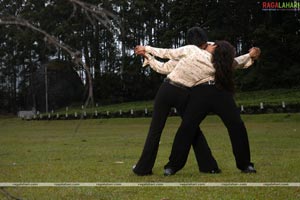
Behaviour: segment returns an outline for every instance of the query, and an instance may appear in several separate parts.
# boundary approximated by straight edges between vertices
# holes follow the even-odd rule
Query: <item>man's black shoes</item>
[[[250,165],[248,166],[243,170],[240,172],[245,173],[256,173],[257,172],[254,167],[255,166]]]
[[[171,176],[176,174],[176,171],[170,168],[166,168],[165,170],[164,168],[164,176]]]

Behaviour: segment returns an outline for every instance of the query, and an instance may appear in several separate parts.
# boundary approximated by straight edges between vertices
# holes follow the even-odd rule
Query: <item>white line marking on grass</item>
[[[117,164],[124,164],[124,162],[122,161],[117,161],[113,163]]]
[[[89,182],[91,183],[83,182],[55,182],[51,183],[43,182],[7,182],[5,183],[0,183],[0,187],[300,187],[300,182]]]

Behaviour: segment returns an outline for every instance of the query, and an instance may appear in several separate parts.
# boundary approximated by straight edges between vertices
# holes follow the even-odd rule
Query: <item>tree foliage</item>
[[[164,76],[155,73],[147,68],[141,68],[142,58],[133,55],[133,47],[138,44],[169,48],[175,48],[185,44],[185,35],[188,28],[197,25],[204,27],[211,41],[223,39],[227,40],[236,46],[237,55],[245,53],[253,46],[259,46],[262,51],[262,56],[252,68],[236,71],[236,82],[239,90],[255,90],[273,88],[296,87],[300,86],[300,14],[299,10],[291,11],[262,11],[261,2],[256,1],[218,0],[200,1],[184,0],[155,0],[150,3],[145,0],[87,0],[83,1],[73,0],[0,0],[0,19],[10,16],[20,17],[28,21],[33,25],[43,30],[60,41],[81,52],[84,63],[88,68],[93,80],[94,99],[100,104],[126,101],[152,99]],[[22,26],[12,26],[2,25],[0,29],[0,109],[12,112],[34,106],[26,101],[34,89],[35,78],[33,74],[42,68],[42,66],[52,60],[71,61],[72,57],[60,47],[48,45],[45,37],[34,31]],[[85,84],[87,78],[82,66],[74,67]],[[111,23],[103,23],[105,11]],[[83,97],[88,93],[83,91]]]

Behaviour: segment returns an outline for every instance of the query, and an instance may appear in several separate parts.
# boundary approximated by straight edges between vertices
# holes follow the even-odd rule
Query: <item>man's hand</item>
[[[140,55],[146,58],[147,60],[148,58],[146,55],[145,46],[138,45],[134,48],[135,54]]]
[[[135,52],[135,54],[140,55],[144,55],[145,53],[145,47],[140,45],[137,45],[134,50]]]
[[[249,51],[250,56],[253,60],[257,60],[259,57],[261,53],[261,52],[260,48],[256,47],[252,47]]]

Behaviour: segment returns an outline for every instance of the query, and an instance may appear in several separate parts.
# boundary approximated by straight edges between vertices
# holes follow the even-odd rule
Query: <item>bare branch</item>
[[[69,20],[75,16],[77,10],[77,6],[73,3],[72,2],[73,9],[72,13],[69,18]]]
[[[91,17],[89,13],[88,13],[85,9],[84,12],[86,16],[92,25],[96,25],[96,23]]]
[[[114,31],[115,27],[112,21],[114,20],[116,22],[119,27],[120,25],[120,23],[118,17],[111,12],[107,10],[102,8],[101,4],[96,5],[98,6],[89,3],[83,2],[79,0],[67,0],[70,2],[75,6],[77,5],[78,6],[82,9],[84,13],[87,17],[91,24],[95,25],[97,23],[93,20],[95,19],[100,23],[105,26],[108,30],[112,32]]]
[[[11,25],[17,25],[26,27],[40,33],[44,35],[44,40],[51,44],[64,50],[69,54],[70,54],[72,58],[73,60],[73,58],[77,52],[77,51],[73,49],[56,38],[49,34],[45,31],[35,26],[28,21],[27,20],[12,16],[8,17],[7,17],[0,20],[0,24]]]
[[[87,99],[85,103],[86,107],[90,102],[93,104],[93,94],[92,81],[92,77],[90,73],[89,68],[82,60],[82,56],[81,52],[72,48],[65,44],[64,43],[53,36],[49,34],[45,31],[35,26],[28,21],[27,20],[12,16],[11,16],[0,19],[0,25],[12,25],[23,26],[28,28],[36,32],[41,33],[44,37],[44,41],[57,47],[62,49],[68,53],[71,57],[72,58],[72,62],[77,66],[83,66],[87,75],[89,90],[89,94]]]

